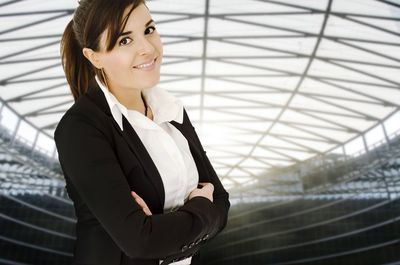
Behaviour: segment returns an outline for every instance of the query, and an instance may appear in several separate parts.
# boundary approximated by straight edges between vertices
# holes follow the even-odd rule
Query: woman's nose
[[[138,53],[142,55],[143,54],[150,54],[154,52],[154,47],[150,41],[145,37],[143,37],[138,40]]]

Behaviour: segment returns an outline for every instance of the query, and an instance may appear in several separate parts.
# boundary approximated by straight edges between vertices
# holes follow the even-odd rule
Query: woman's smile
[[[148,62],[135,66],[133,68],[144,71],[150,71],[154,69],[155,67],[156,62],[157,58],[157,57],[152,60]]]

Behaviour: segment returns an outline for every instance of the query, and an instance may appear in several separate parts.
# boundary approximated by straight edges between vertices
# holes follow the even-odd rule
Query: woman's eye
[[[145,34],[151,34],[152,33],[157,29],[153,26],[151,26],[147,28],[145,32]]]
[[[132,39],[128,37],[124,37],[126,38],[121,39],[119,43],[119,44],[123,46],[128,44],[133,41],[132,40]]]

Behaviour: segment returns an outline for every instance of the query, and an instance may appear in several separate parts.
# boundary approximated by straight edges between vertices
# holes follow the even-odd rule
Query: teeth
[[[152,66],[154,63],[154,59],[151,63],[139,65],[135,67],[137,68],[146,68]]]

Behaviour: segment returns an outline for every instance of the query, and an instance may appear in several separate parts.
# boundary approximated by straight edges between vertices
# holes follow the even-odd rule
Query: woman
[[[228,194],[222,185],[204,151],[197,135],[181,102],[166,91],[155,85],[159,82],[163,50],[155,24],[143,0],[81,0],[72,20],[66,28],[61,41],[62,64],[75,102],[60,120],[54,134],[60,162],[65,178],[68,195],[73,201],[77,218],[76,231],[77,238],[74,250],[74,264],[114,265],[200,264],[199,248],[225,227],[230,206]]]

